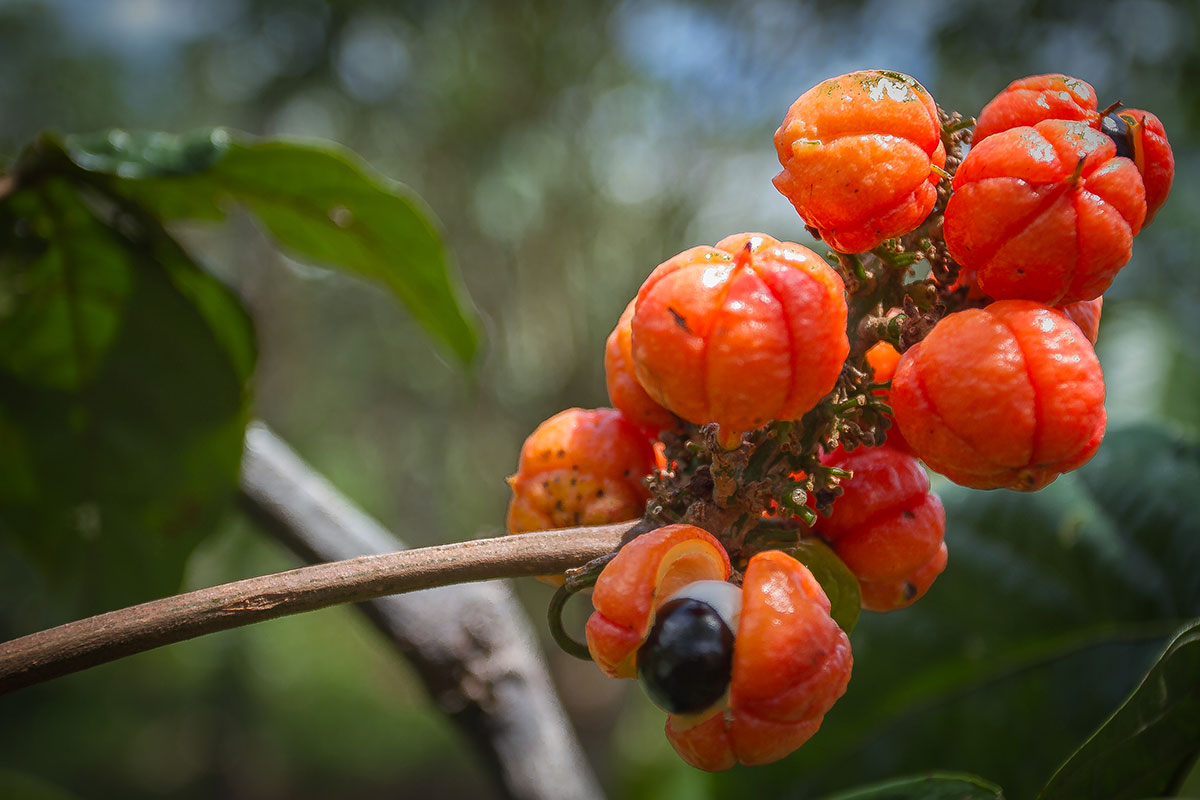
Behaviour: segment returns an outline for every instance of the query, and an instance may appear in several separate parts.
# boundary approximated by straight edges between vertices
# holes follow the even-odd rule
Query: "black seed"
[[[639,677],[651,700],[666,711],[674,713],[694,713],[712,706],[725,692],[731,678],[734,638],[733,633],[711,605],[691,598],[681,598],[667,602],[659,609],[650,632],[638,652],[637,661]]]
[[[1101,131],[1112,139],[1116,147],[1116,154],[1130,159],[1134,159],[1135,149],[1133,139],[1133,133],[1125,120],[1115,113],[1110,113],[1101,120]]]

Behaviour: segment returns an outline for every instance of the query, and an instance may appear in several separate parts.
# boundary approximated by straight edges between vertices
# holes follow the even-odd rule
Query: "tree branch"
[[[557,573],[614,550],[629,524],[539,532],[520,536],[475,540],[319,564],[186,593],[91,617],[12,640],[0,646],[0,694],[153,648],[278,617],[405,592],[472,581]]]
[[[523,612],[506,586],[500,583],[452,586],[468,581],[558,573],[614,550],[633,523],[542,532],[462,542],[407,551],[374,553],[403,545],[329,485],[264,426],[252,425],[248,431],[242,482],[243,505],[289,546],[309,559],[362,551],[366,554],[173,596],[59,626],[0,644],[0,694],[160,646],[261,621],[345,603],[371,601],[367,614],[412,661],[436,700],[479,746],[501,777],[505,796],[523,799],[574,798],[592,800],[602,797],[558,702]],[[418,594],[387,596],[426,589]]]
[[[601,793],[558,701],[528,619],[505,582],[489,582],[451,586],[376,599],[360,606],[387,638],[409,659],[433,699],[459,727],[496,774],[503,795],[522,800],[599,800]],[[249,428],[242,474],[243,506],[270,532],[306,560],[329,561],[394,550],[401,546],[394,536],[350,502],[261,424]]]

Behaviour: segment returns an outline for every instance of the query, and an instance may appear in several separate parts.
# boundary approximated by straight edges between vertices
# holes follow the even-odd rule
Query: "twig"
[[[562,572],[615,549],[632,523],[526,534],[356,557],[234,582],[146,603],[59,626],[0,644],[0,694],[160,646],[269,619],[344,603],[374,600],[370,616],[416,664],[439,703],[462,721],[473,718],[469,731],[500,773],[507,797],[598,799],[601,795],[564,718],[519,607],[504,585],[450,586],[464,582]],[[397,547],[393,537],[324,482],[263,426],[248,430],[243,482],[244,505],[311,557],[331,548],[345,552]],[[443,588],[402,597],[383,596],[433,587]]]
[[[431,589],[415,593],[379,598],[360,606],[380,630],[410,661],[434,700],[459,727],[491,767],[505,796],[526,800],[598,800],[602,795],[556,696],[530,624],[506,583],[494,581]],[[400,546],[394,536],[352,504],[265,427],[253,424],[248,431],[242,478],[243,506],[284,544],[308,560],[338,560],[371,553],[388,552]]]
[[[628,524],[596,528],[577,528],[469,541],[319,564],[190,592],[91,617],[0,644],[0,694],[149,649],[274,618],[394,594],[465,582],[560,572],[613,550]]]

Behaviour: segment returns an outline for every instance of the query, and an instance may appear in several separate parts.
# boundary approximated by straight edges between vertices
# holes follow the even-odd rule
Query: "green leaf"
[[[1000,787],[973,775],[952,773],[933,773],[926,775],[896,779],[828,796],[823,800],[1004,800]]]
[[[910,608],[888,614],[863,614],[852,636],[854,671],[846,694],[826,716],[821,729],[800,751],[779,764],[714,778],[718,796],[812,796],[900,773],[945,769],[988,775],[1015,797],[1033,797],[1053,771],[1129,693],[1175,630],[1200,614],[1200,583],[1196,579],[1200,520],[1193,508],[1200,458],[1197,442],[1155,428],[1112,431],[1092,463],[1037,493],[979,492],[941,484],[938,488],[946,507],[949,565],[927,594]]]
[[[857,579],[837,554],[820,540],[810,537],[801,540],[796,544],[782,549],[806,566],[821,585],[831,603],[831,616],[848,635],[857,624],[861,611],[861,590]]]
[[[239,204],[251,211],[280,246],[295,258],[338,269],[381,283],[393,292],[422,326],[463,362],[470,362],[478,348],[477,323],[427,207],[409,190],[374,173],[351,153],[330,144],[244,140],[220,129],[180,137],[152,134],[133,135],[117,131],[97,137],[69,137],[62,142],[65,153],[80,168],[111,177],[108,188],[140,204],[160,218],[196,217],[219,220],[225,209]]]
[[[1178,633],[1127,701],[1058,769],[1038,796],[1042,800],[1066,800],[1101,797],[1107,800],[1133,800],[1152,795],[1170,796],[1177,791],[1200,753],[1200,619]]]
[[[180,135],[161,132],[133,132],[117,129],[89,135],[74,135],[63,137],[63,146],[75,163],[86,170],[110,174],[124,178],[135,179],[190,175],[210,169],[224,154],[230,144],[230,136],[224,128],[200,130]]]
[[[254,363],[253,330],[239,302],[224,286],[195,266],[155,221],[128,207],[116,213],[99,198],[91,205],[65,181],[51,177],[4,200],[0,212],[9,223],[0,228],[4,286],[29,286],[28,274],[43,275],[51,252],[59,281],[40,282],[36,302],[19,293],[11,297],[14,312],[0,322],[5,347],[0,376],[0,534],[44,567],[88,611],[124,605],[176,591],[186,557],[227,506],[235,491],[248,403],[247,382]]]
[[[43,386],[74,390],[90,379],[116,336],[132,281],[130,267],[110,232],[77,199],[73,189],[61,178],[46,181],[38,191],[20,191],[0,208],[0,226],[13,234],[6,237],[0,252],[0,367],[21,378]]]

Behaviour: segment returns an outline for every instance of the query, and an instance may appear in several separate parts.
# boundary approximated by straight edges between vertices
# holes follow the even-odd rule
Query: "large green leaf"
[[[928,775],[896,779],[828,796],[823,800],[1004,800],[1000,787],[972,775],[948,773],[933,773]]]
[[[187,555],[225,507],[235,490],[248,403],[247,382],[254,363],[253,330],[239,302],[224,286],[195,266],[156,222],[131,207],[115,213],[100,197],[88,202],[65,178],[49,177],[17,191],[0,205],[0,247],[6,316],[0,317],[0,339],[5,343],[0,376],[0,534],[55,575],[64,593],[74,593],[88,610],[123,605],[176,590]]]
[[[1193,505],[1200,451],[1195,442],[1153,428],[1112,431],[1094,462],[1037,493],[977,492],[950,486],[940,487],[947,509],[950,564],[926,597],[906,610],[885,614],[864,614],[853,634],[855,669],[847,693],[827,715],[821,730],[799,752],[778,764],[716,778],[717,796],[809,797],[899,773],[945,769],[989,776],[1014,797],[1032,797],[1059,763],[1124,699],[1175,629],[1200,614],[1200,587],[1195,576],[1200,533]]]
[[[63,181],[47,181],[39,192],[19,192],[0,208],[0,226],[9,233],[0,252],[0,367],[23,380],[50,387],[74,391],[91,378],[117,334],[132,282],[131,267],[111,232],[79,202],[73,189]]]
[[[461,360],[469,362],[478,348],[476,324],[427,207],[411,191],[372,172],[349,152],[330,144],[245,140],[219,128],[182,137],[113,131],[97,136],[65,138],[62,146],[75,165],[108,178],[108,188],[133,200],[161,218],[195,217],[220,218],[226,208],[239,204],[249,209],[282,247],[297,258],[344,270],[386,285],[400,299],[416,320]]]
[[[1107,800],[1131,800],[1151,796],[1169,796],[1179,788],[1200,753],[1200,620],[1188,626],[1177,635],[1131,696],[1104,724],[1053,776],[1039,796],[1040,800],[1071,800],[1103,797]]]

